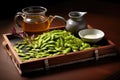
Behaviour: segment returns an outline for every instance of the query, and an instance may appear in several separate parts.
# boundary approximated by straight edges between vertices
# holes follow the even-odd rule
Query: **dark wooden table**
[[[97,61],[90,61],[82,63],[72,65],[56,68],[42,74],[38,72],[36,73],[30,74],[26,76],[21,76],[18,72],[11,60],[9,56],[7,54],[2,45],[2,43],[3,39],[2,34],[6,33],[11,32],[12,27],[14,26],[13,19],[10,19],[6,20],[1,20],[0,23],[0,80],[120,80],[120,56],[101,59]],[[87,20],[88,24],[95,28],[97,28],[102,30],[105,32],[105,36],[109,39],[115,43],[119,51],[120,51],[120,17],[119,12],[120,14],[119,8],[120,10],[120,5],[116,4],[110,4],[108,7],[108,4],[104,4],[102,5],[107,5],[107,7],[98,7],[96,8],[100,10],[91,9],[90,13],[88,10],[88,14],[83,17]],[[62,13],[62,17],[63,15],[66,19],[68,18],[66,14]],[[53,26],[59,25],[57,24],[53,24],[52,26]],[[61,25],[64,25],[62,24],[58,24]],[[99,2],[98,5],[100,5]],[[94,7],[93,5],[92,9]]]

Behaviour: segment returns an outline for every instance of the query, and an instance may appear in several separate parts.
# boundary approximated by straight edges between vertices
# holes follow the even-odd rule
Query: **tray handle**
[[[44,60],[45,70],[49,70],[49,63],[48,59],[46,59]]]
[[[2,43],[7,52],[9,56],[12,56],[10,49],[8,45],[4,40]]]
[[[99,50],[97,48],[94,52],[95,60],[99,60]]]

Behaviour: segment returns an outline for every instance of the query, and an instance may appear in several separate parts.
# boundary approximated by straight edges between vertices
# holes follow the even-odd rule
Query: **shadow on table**
[[[116,72],[113,74],[107,77],[105,80],[120,80],[120,71],[119,71],[117,72]]]

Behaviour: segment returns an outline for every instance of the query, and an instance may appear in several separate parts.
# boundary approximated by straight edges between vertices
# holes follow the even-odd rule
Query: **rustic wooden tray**
[[[3,38],[4,38],[3,44],[8,54],[16,67],[20,74],[26,73],[34,71],[43,70],[48,70],[49,68],[53,68],[59,66],[80,62],[91,60],[99,60],[99,58],[103,58],[111,56],[115,56],[117,55],[116,52],[116,45],[110,40],[108,40],[105,38],[98,43],[99,45],[100,43],[101,47],[99,47],[87,50],[83,50],[75,52],[70,52],[70,53],[65,55],[63,54],[51,57],[40,58],[40,59],[28,61],[26,62],[22,62],[16,52],[13,47],[14,43],[19,40],[18,37],[16,37],[10,33],[6,33],[8,34],[3,34]],[[50,30],[57,29],[62,29],[65,27],[55,27],[57,28],[53,28]]]

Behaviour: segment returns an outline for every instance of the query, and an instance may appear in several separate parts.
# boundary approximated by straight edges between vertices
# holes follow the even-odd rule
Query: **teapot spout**
[[[52,20],[53,22],[54,16],[50,15],[48,18],[48,19],[50,22],[51,24]]]
[[[57,18],[64,22],[66,25],[66,21],[64,17],[57,15],[53,16],[51,15],[48,17],[50,24],[54,21],[53,20]]]
[[[50,23],[56,18],[60,19],[64,22],[66,23],[66,21],[64,17],[57,15],[54,16],[50,15],[49,18]]]
[[[85,15],[86,14],[88,13],[86,12],[80,12],[78,13],[82,16],[81,17]]]

